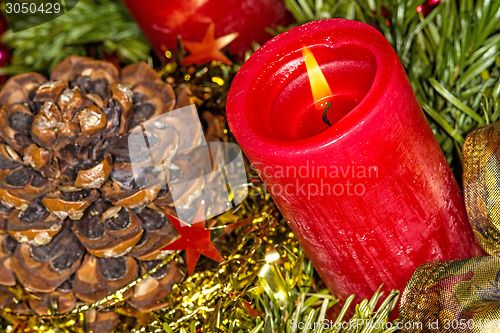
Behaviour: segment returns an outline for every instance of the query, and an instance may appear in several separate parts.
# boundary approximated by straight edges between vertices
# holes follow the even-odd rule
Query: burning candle
[[[252,164],[259,173],[280,209],[318,272],[333,294],[343,299],[354,293],[360,298],[368,298],[384,282],[386,288],[402,289],[416,267],[427,261],[456,259],[478,255],[480,251],[466,217],[462,196],[396,54],[387,41],[377,30],[365,24],[347,20],[335,19],[312,22],[293,29],[274,38],[257,51],[243,66],[234,80],[228,97],[227,116],[230,127]]]

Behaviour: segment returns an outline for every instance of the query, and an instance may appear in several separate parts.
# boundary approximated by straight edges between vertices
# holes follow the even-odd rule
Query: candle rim
[[[277,153],[281,150],[285,154],[307,152],[312,149],[327,146],[341,140],[350,132],[360,126],[373,115],[377,99],[379,99],[390,83],[395,67],[402,67],[397,56],[389,43],[381,33],[373,27],[361,22],[344,19],[327,19],[307,23],[292,29],[273,38],[256,51],[243,65],[237,74],[231,86],[227,102],[227,117],[229,125],[235,134],[236,140],[255,141],[259,146],[265,145]],[[265,71],[276,59],[272,59],[293,43],[302,43],[312,34],[321,34],[326,30],[330,31],[332,45],[337,46],[353,45],[366,48],[375,57],[376,69],[372,84],[365,96],[349,113],[334,126],[314,136],[297,140],[280,140],[258,129],[250,120],[245,101],[253,88],[253,84],[261,71]],[[357,37],[356,41],[346,39],[353,36]],[[305,43],[310,47],[314,45]]]

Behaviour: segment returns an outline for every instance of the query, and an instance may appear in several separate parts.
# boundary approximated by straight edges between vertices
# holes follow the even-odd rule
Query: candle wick
[[[322,118],[324,123],[331,127],[332,125],[328,119],[327,116],[328,111],[331,106],[331,103],[329,102],[327,102],[326,105],[323,115],[323,117]]]

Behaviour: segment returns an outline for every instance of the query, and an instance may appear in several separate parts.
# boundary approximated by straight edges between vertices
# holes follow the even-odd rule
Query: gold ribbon
[[[470,222],[476,236],[484,250],[492,256],[449,261],[431,262],[424,264],[417,269],[403,291],[400,310],[400,316],[404,326],[402,331],[411,333],[426,332],[442,333],[447,332],[500,332],[500,121],[484,127],[469,134],[463,146],[463,175],[465,203]]]

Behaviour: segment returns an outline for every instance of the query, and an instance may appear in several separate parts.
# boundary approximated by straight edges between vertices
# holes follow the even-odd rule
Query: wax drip
[[[328,119],[327,116],[328,111],[331,106],[331,103],[329,102],[327,102],[326,105],[323,115],[323,117],[322,118],[324,123],[331,127],[332,125]]]

